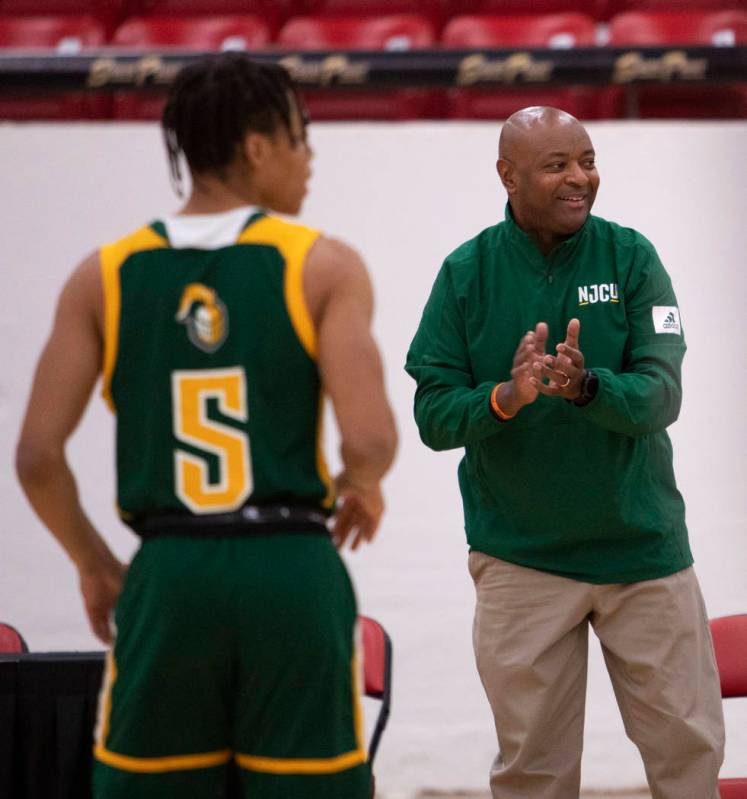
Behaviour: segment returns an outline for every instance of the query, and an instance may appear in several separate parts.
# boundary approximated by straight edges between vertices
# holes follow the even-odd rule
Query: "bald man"
[[[416,379],[415,416],[424,443],[435,450],[465,448],[459,471],[471,572],[477,594],[473,639],[478,670],[494,715],[499,747],[490,776],[493,799],[577,799],[579,795],[589,625],[599,638],[627,733],[640,750],[655,799],[715,799],[724,740],[719,684],[704,605],[693,569],[682,500],[675,483],[668,427],[678,416],[681,400],[680,370],[685,348],[679,310],[671,283],[651,243],[635,231],[590,215],[599,184],[594,148],[585,129],[573,116],[553,108],[526,108],[511,116],[502,129],[497,171],[509,197],[504,219],[450,253],[437,277],[407,358],[406,370]]]

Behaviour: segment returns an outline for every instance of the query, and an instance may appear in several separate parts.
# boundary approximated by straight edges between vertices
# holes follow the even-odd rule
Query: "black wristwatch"
[[[581,407],[586,405],[593,400],[597,393],[599,386],[599,379],[596,373],[592,370],[586,370],[581,384],[580,395],[572,401],[576,406]]]

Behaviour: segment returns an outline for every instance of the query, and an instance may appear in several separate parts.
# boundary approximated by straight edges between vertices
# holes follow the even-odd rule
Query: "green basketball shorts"
[[[116,637],[102,688],[95,744],[94,793],[96,799],[189,797],[195,799],[225,797],[228,778],[238,783],[238,795],[250,799],[369,799],[370,773],[364,744],[358,666],[354,644],[356,602],[347,571],[328,537],[317,535],[285,534],[226,538],[164,537],[146,540],[132,562],[116,610]]]

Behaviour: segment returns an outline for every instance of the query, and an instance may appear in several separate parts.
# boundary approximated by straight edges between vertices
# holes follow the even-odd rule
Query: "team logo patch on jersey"
[[[592,304],[612,302],[613,303],[619,303],[619,298],[618,285],[615,283],[605,283],[601,284],[594,284],[586,286],[579,286],[578,289],[579,306],[584,306]]]
[[[665,333],[681,335],[681,326],[678,307],[674,306],[652,306],[652,314],[655,333],[660,334]]]
[[[191,342],[200,349],[209,353],[215,352],[224,342],[228,333],[228,313],[226,307],[214,290],[200,283],[191,283],[186,286],[183,292],[176,317],[177,321],[186,325],[188,336]]]

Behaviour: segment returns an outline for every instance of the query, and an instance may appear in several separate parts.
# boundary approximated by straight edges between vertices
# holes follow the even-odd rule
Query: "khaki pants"
[[[515,565],[472,551],[468,565],[476,587],[477,598],[473,637],[478,670],[494,715],[499,747],[490,778],[493,799],[578,799],[586,691],[588,627],[590,623],[600,641],[627,734],[641,752],[653,799],[718,799],[717,777],[723,759],[724,731],[719,682],[705,608],[693,568],[659,579],[630,584],[590,584]]]

